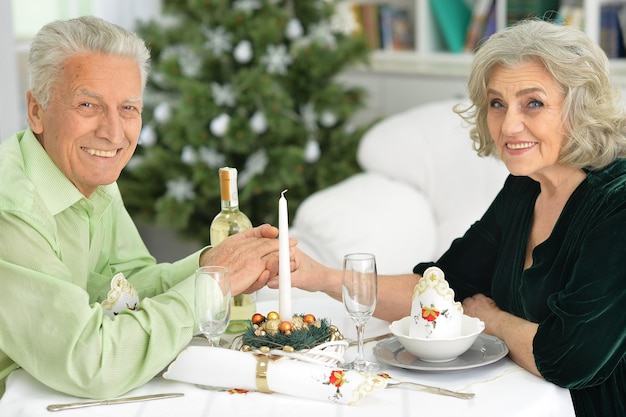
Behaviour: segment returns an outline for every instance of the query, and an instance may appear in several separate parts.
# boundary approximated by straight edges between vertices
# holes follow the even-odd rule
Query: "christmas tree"
[[[146,40],[152,55],[152,69],[144,97],[144,123],[137,151],[118,182],[131,215],[159,225],[172,225],[181,232],[204,242],[208,241],[210,223],[220,208],[218,168],[225,166],[238,168],[239,204],[255,225],[266,222],[277,224],[278,199],[282,190],[286,189],[291,218],[301,200],[315,191],[336,183],[359,170],[355,157],[357,144],[367,126],[355,126],[351,119],[364,102],[364,91],[341,84],[336,77],[349,66],[367,61],[368,51],[365,40],[355,27],[347,8],[326,0],[162,0],[164,18],[139,24],[137,32]]]

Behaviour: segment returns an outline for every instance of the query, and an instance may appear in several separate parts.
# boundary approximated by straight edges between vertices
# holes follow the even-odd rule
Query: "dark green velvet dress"
[[[577,416],[594,417],[626,416],[626,160],[618,160],[605,169],[587,173],[587,177],[572,194],[548,239],[534,249],[532,267],[524,270],[525,251],[533,215],[535,201],[540,191],[538,183],[526,177],[509,176],[503,188],[482,218],[470,227],[464,236],[454,241],[449,250],[435,263],[421,263],[413,271],[420,274],[429,266],[436,265],[441,268],[459,300],[479,292],[492,297],[500,308],[522,318],[540,324],[533,342],[535,362],[542,376],[548,381],[569,389]]]

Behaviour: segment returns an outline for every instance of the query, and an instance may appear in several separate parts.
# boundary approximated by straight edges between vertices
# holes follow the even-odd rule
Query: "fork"
[[[465,393],[454,391],[439,387],[426,385],[418,383],[398,380],[394,378],[388,377],[387,380],[387,388],[407,387],[431,393],[436,394],[442,395],[449,396],[461,399],[471,399],[476,395],[473,393]]]

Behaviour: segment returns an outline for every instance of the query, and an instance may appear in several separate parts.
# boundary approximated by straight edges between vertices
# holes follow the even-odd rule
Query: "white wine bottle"
[[[224,167],[219,169],[219,173],[221,197],[221,210],[215,217],[212,222],[210,228],[210,241],[213,246],[217,245],[229,236],[252,228],[251,220],[239,209],[237,178],[237,172],[236,168]],[[251,324],[250,321],[252,316],[256,311],[256,297],[254,293],[252,294],[240,294],[233,297],[231,303],[231,320],[226,332],[232,334],[244,332]]]

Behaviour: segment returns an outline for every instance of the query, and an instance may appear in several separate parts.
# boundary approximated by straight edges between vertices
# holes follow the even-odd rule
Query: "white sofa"
[[[460,100],[445,100],[421,105],[387,118],[376,124],[364,135],[358,149],[357,157],[363,171],[331,187],[312,194],[300,205],[293,219],[290,235],[299,239],[299,247],[319,261],[331,267],[340,268],[343,254],[359,251],[370,252],[376,255],[379,274],[408,273],[418,262],[435,260],[447,249],[453,239],[463,234],[468,227],[482,215],[503,184],[507,171],[502,162],[493,158],[479,158],[473,149],[468,134],[468,127],[451,109]]]

